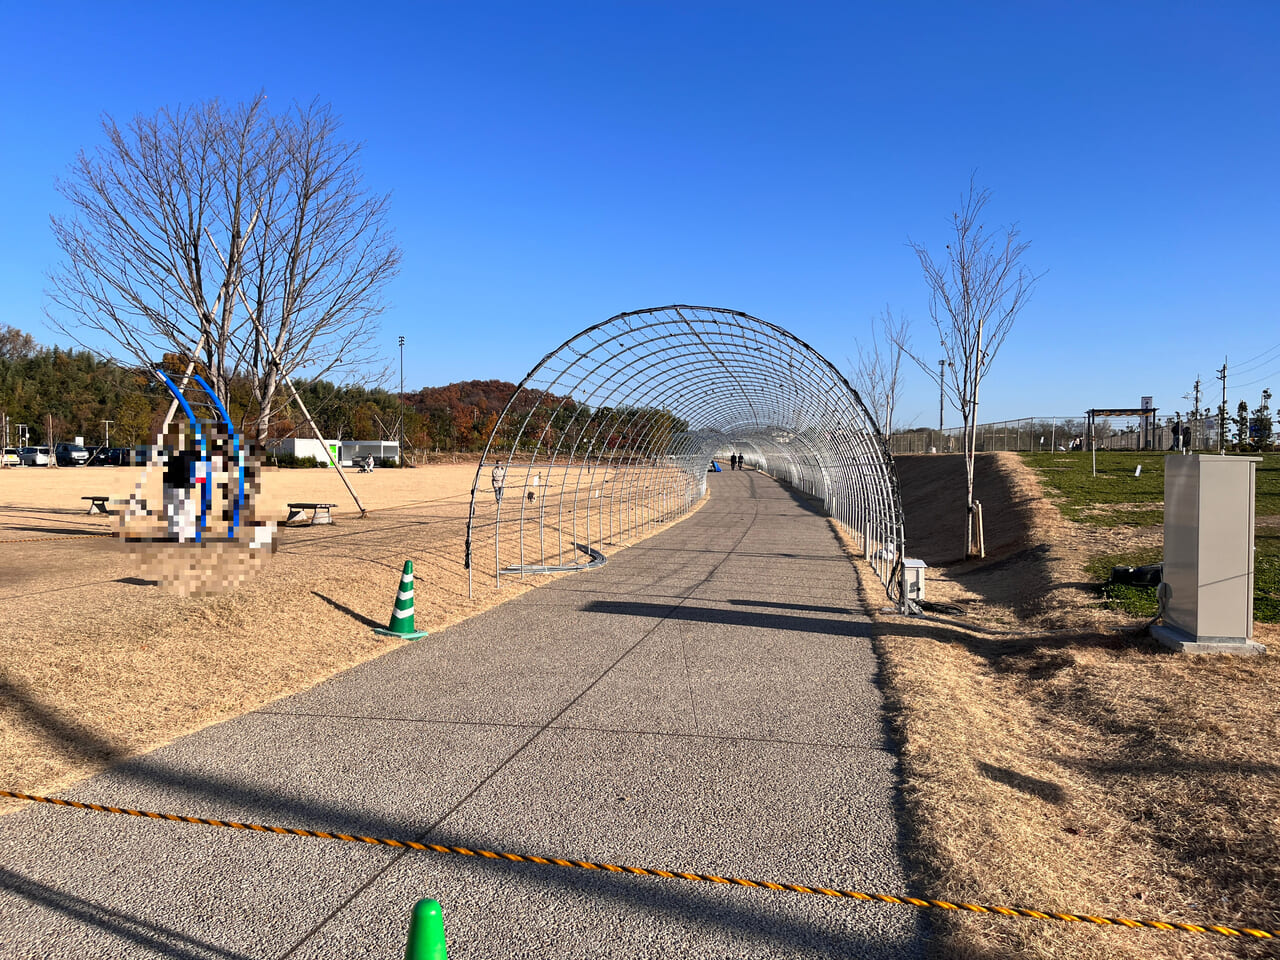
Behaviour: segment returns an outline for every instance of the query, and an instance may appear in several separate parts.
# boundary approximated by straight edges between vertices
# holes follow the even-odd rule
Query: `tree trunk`
[[[966,418],[964,425],[964,453],[966,476],[966,510],[964,558],[968,559],[973,554],[974,532],[974,460],[976,453],[976,424],[972,423],[972,418]]]
[[[256,431],[257,440],[259,444],[265,444],[269,432],[274,396],[278,386],[278,380],[274,366],[272,367],[262,382],[258,392],[259,410]]]

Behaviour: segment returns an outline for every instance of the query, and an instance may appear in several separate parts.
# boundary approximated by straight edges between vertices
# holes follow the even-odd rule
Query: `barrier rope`
[[[144,818],[284,835],[335,840],[520,863],[530,863],[568,868],[697,881],[889,904],[1042,920],[1208,934],[1269,940],[1280,938],[1280,932],[1256,928],[1097,916],[911,897],[707,874],[494,851],[402,840],[222,820],[117,807],[35,795],[0,789],[0,796],[39,803]]]
[[[44,537],[0,540],[0,543],[16,543],[39,542],[68,540],[72,539],[95,538],[114,537],[113,533],[100,533],[102,534],[59,535]]]

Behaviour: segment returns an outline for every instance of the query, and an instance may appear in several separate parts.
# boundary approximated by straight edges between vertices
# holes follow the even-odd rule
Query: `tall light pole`
[[[398,444],[398,464],[403,467],[404,451],[404,411],[403,388],[403,357],[405,337],[399,335],[398,340],[400,356],[399,397],[400,402],[399,421],[399,427],[397,440]]]
[[[105,419],[101,421],[104,425],[104,447],[109,447],[109,427],[114,421]]]

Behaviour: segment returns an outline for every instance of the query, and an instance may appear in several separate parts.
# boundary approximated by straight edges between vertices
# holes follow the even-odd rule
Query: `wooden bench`
[[[91,501],[87,514],[90,515],[99,512],[105,515],[110,515],[110,511],[107,508],[108,496],[84,496],[80,499]]]
[[[333,522],[330,511],[337,504],[329,503],[296,502],[287,504],[289,513],[285,521],[286,524],[301,516],[308,510],[312,511],[310,523],[314,525],[321,524],[328,524]]]

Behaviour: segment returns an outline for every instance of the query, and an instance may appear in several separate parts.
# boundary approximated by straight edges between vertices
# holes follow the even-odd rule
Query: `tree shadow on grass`
[[[1055,804],[1061,804],[1065,799],[1065,790],[1058,784],[1020,773],[1005,767],[999,767],[979,760],[976,765],[979,772],[988,779],[1010,787],[1022,793],[1042,799]]]

